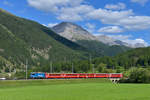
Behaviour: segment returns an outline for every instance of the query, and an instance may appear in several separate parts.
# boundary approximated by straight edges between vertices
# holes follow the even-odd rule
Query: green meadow
[[[109,81],[110,80],[102,79],[77,79],[75,80],[30,80],[26,81],[22,80],[18,81],[0,81],[0,100],[150,100],[150,84],[114,84]]]

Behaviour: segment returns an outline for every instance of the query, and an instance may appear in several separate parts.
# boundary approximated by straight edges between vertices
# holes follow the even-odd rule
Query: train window
[[[66,74],[66,76],[75,76],[72,74]]]
[[[51,74],[51,76],[61,76],[61,74]]]
[[[107,74],[95,74],[98,76],[105,76]]]
[[[87,74],[80,74],[80,76],[85,76]]]
[[[66,74],[66,76],[77,76],[77,74]]]

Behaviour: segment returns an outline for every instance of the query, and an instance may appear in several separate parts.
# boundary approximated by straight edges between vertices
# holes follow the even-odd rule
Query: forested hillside
[[[4,10],[0,9],[0,56],[5,59],[12,64],[12,71],[15,67],[19,68],[20,67],[24,67],[24,66],[26,59],[27,59],[30,66],[43,66],[51,61],[57,61],[61,60],[61,61],[65,60],[80,59],[86,59],[87,51],[85,48],[62,37],[56,34],[48,28],[41,25],[36,22],[21,18],[20,18],[9,13]],[[0,60],[1,68],[2,66],[4,70],[10,68],[7,63],[2,60]]]
[[[92,54],[94,57],[107,56],[114,56],[118,54],[120,54],[131,49],[131,48],[125,46],[121,46],[117,45],[110,46],[98,41],[94,40],[78,40],[77,43],[88,49],[88,50],[92,52]]]
[[[132,68],[146,68],[150,69],[150,47],[146,47],[148,48],[139,48],[132,50],[130,50],[126,52],[116,56],[112,57],[107,56],[95,58],[91,55],[88,60],[75,61],[71,62],[70,61],[66,62],[61,62],[53,63],[53,72],[72,72],[72,67],[74,71],[75,72],[79,73],[81,72],[85,73],[90,72],[90,73],[94,72],[109,73],[117,72],[118,73],[126,71]],[[38,68],[37,70],[49,71],[50,69],[49,65],[42,68],[43,69]]]
[[[146,47],[148,48],[139,48],[127,51],[127,52],[121,54],[114,57],[109,57],[97,58],[93,60],[93,62],[95,65],[96,66],[100,65],[101,64],[105,64],[106,68],[115,69],[122,69],[122,68],[127,70],[128,69],[135,67],[148,68],[150,68],[150,47]]]

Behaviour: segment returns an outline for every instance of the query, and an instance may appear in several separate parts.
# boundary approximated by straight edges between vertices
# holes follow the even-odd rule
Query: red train
[[[85,73],[86,74],[82,73],[72,73],[68,74],[64,73],[60,73],[56,74],[52,73],[41,73],[33,72],[35,73],[31,73],[30,77],[33,78],[40,78],[49,79],[56,78],[54,79],[68,78],[122,78],[123,76],[123,74],[121,73],[93,73],[89,74]]]
[[[46,76],[44,77],[49,78],[122,78],[123,76],[123,75],[119,73],[120,74],[108,74],[102,73],[104,74],[100,73],[102,74],[95,74],[97,73],[91,74],[54,74],[46,73]]]

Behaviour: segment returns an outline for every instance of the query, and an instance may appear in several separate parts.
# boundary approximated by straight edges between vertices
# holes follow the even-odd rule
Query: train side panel
[[[65,79],[70,78],[122,78],[123,76],[123,74],[121,73],[116,73],[116,74],[114,73],[110,74],[106,73],[96,73],[86,74],[82,73],[68,74],[64,74],[66,73],[59,74],[45,73],[44,74],[42,73],[43,74],[35,73],[37,74],[33,74],[35,75],[31,77],[35,77],[33,78],[42,76],[42,78],[50,79],[53,78],[58,79],[63,78],[67,78]]]
[[[34,79],[35,77],[35,79],[39,79],[42,78],[42,79],[46,78],[46,77],[45,73],[38,72],[34,72],[32,73],[31,73],[30,77]]]

